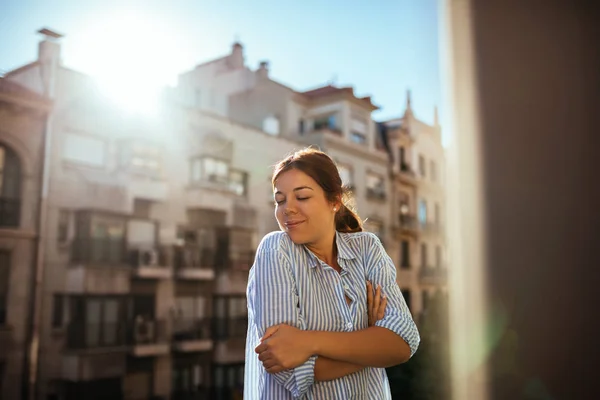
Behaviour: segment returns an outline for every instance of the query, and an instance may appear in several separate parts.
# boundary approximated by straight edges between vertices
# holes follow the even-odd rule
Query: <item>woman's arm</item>
[[[255,349],[268,372],[272,372],[293,367],[301,358],[315,354],[336,360],[371,367],[387,367],[407,361],[417,349],[420,340],[418,332],[396,280],[396,270],[393,263],[376,238],[370,245],[378,252],[373,259],[375,265],[368,272],[369,279],[374,282],[379,282],[389,301],[385,317],[373,326],[360,331],[350,332],[313,332],[299,331],[284,325],[270,327],[265,336],[273,335]]]
[[[334,360],[326,357],[321,356],[317,358],[314,371],[316,381],[327,381],[337,379],[359,371],[365,368],[364,366],[357,364]],[[367,305],[369,326],[373,326],[376,322],[384,317],[387,302],[387,298],[381,298],[381,294],[379,290],[374,294],[371,283],[367,281]]]

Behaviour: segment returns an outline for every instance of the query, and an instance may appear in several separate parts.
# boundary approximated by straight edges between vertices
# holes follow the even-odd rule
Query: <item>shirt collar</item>
[[[356,258],[358,256],[356,254],[350,246],[347,240],[348,240],[347,235],[343,233],[336,231],[336,238],[335,238],[337,249],[338,258],[347,260]],[[321,261],[309,249],[304,246],[305,249],[311,257],[313,262],[309,265],[312,269],[321,263]],[[345,268],[341,264],[340,265],[341,268]]]

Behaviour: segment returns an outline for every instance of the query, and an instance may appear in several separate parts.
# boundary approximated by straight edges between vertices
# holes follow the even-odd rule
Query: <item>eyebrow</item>
[[[302,187],[298,187],[292,190],[294,191],[294,192],[305,189],[307,189],[314,190],[311,187],[307,186],[300,186]],[[273,194],[277,195],[278,194],[282,194],[282,192],[278,191],[277,191]]]

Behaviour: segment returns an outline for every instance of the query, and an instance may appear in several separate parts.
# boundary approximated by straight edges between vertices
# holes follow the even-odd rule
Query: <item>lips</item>
[[[291,229],[292,229],[298,226],[305,221],[286,221],[285,224],[286,228]]]

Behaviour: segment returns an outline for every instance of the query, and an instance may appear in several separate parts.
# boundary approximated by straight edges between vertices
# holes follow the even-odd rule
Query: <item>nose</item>
[[[296,213],[297,211],[295,205],[293,201],[287,201],[284,207],[283,211],[284,215],[292,215]]]

